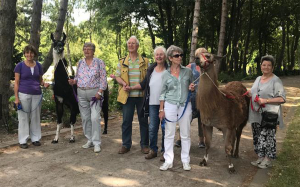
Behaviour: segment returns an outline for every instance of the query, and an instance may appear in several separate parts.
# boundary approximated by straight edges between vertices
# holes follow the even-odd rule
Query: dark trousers
[[[140,138],[141,136],[140,144],[141,148],[148,147],[149,145],[149,135],[148,118],[144,117],[140,112],[143,105],[143,98],[141,97],[129,97],[127,100],[126,104],[124,104],[122,109],[123,111],[122,135],[122,145],[127,148],[131,148],[132,142],[132,124],[135,108],[137,108],[138,118],[140,129]]]

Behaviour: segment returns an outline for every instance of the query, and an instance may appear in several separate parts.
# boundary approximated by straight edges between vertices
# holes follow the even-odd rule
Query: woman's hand
[[[72,85],[76,84],[76,81],[73,79],[69,79],[68,81],[70,85]]]
[[[160,111],[159,113],[159,117],[161,121],[165,118],[165,112],[164,111]]]
[[[15,101],[14,102],[16,106],[20,103],[20,102],[19,98],[15,98]]]
[[[189,90],[193,91],[191,92],[195,91],[195,87],[194,83],[191,83],[189,86]]]
[[[261,105],[267,104],[269,99],[259,98],[258,100],[258,104]]]

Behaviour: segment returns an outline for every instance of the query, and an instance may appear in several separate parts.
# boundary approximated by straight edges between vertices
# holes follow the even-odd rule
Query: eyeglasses
[[[184,54],[175,54],[177,55],[173,55],[172,57],[177,58],[181,57],[182,59],[183,55]]]

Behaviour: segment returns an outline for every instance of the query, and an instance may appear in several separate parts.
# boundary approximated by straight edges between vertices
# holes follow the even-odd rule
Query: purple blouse
[[[14,71],[15,73],[19,73],[20,75],[19,90],[17,91],[26,94],[35,95],[39,95],[41,94],[40,81],[40,76],[44,75],[43,74],[43,71],[40,63],[36,61],[36,65],[34,67],[34,71],[33,75],[32,75],[30,67],[27,66],[23,60],[22,62],[18,63],[15,68]]]

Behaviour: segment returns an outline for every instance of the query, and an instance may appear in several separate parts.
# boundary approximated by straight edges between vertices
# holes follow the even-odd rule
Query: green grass
[[[300,186],[300,107],[298,107],[296,111],[293,119],[287,131],[286,137],[283,143],[282,151],[279,154],[276,162],[275,162],[271,172],[271,176],[266,186],[269,187],[293,187]]]

